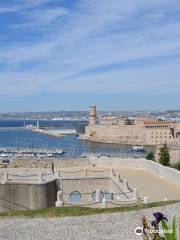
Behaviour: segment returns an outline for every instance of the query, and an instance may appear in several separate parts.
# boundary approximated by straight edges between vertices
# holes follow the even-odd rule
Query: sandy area
[[[122,178],[128,180],[130,188],[131,187],[137,187],[139,191],[141,197],[148,196],[150,200],[151,201],[162,201],[165,197],[169,200],[171,200],[180,199],[180,185],[177,185],[172,182],[157,175],[153,173],[143,169],[123,168],[119,168],[119,171]]]

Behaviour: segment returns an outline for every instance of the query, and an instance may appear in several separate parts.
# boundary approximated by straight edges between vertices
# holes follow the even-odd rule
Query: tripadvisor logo
[[[137,236],[141,236],[143,233],[143,228],[142,227],[138,227],[135,229],[135,233]]]
[[[138,236],[142,236],[144,240],[145,239],[167,239],[166,236],[168,236],[168,239],[175,239],[174,236],[177,236],[178,232],[176,218],[176,216],[173,217],[172,224],[167,223],[168,221],[168,219],[160,212],[156,212],[154,213],[153,214],[155,218],[156,219],[150,222],[152,223],[149,223],[149,222],[145,216],[142,217],[142,221],[143,225],[142,227],[137,227],[135,230],[135,234]]]
[[[173,230],[171,229],[146,229],[145,228],[144,233],[149,234],[161,234],[165,233],[165,234],[169,233],[167,234],[172,234],[173,232]],[[139,236],[143,235],[143,229],[142,227],[138,227],[135,229],[135,233],[138,237]]]

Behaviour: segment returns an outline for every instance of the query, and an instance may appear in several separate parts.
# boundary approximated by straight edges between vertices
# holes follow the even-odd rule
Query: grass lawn
[[[140,204],[128,206],[123,206],[119,207],[102,209],[100,208],[92,208],[76,206],[65,207],[55,208],[56,207],[42,209],[32,210],[16,211],[0,212],[0,217],[50,217],[55,217],[74,216],[95,215],[95,214],[108,213],[121,212],[137,210],[150,208],[160,206],[164,206],[166,205],[180,202],[180,200],[178,201],[173,201],[159,202],[146,204]]]

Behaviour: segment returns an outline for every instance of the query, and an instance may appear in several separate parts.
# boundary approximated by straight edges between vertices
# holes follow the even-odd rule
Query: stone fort
[[[165,120],[152,118],[136,118],[132,119],[132,118],[123,119],[111,116],[101,118],[97,123],[97,119],[96,106],[91,104],[89,114],[89,125],[85,128],[85,133],[82,138],[92,141],[111,143],[133,144],[144,145],[172,144],[180,143],[180,122],[173,122]]]

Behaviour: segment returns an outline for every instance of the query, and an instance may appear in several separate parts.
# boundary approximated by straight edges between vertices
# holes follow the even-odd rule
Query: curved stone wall
[[[92,164],[108,166],[125,167],[144,169],[151,171],[160,176],[168,179],[176,184],[180,184],[180,171],[177,170],[169,167],[164,166],[156,162],[150,160],[142,159],[144,158],[138,159],[126,159],[116,158],[100,157],[102,158],[91,157],[90,159],[89,157],[89,162]]]

